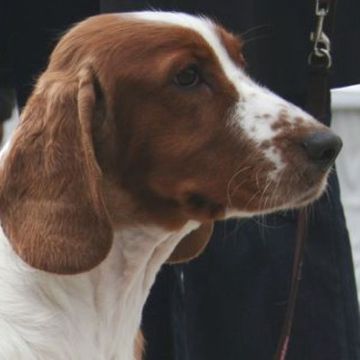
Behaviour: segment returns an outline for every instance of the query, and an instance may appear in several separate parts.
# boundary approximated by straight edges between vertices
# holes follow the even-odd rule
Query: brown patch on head
[[[227,51],[229,55],[234,62],[241,67],[245,67],[246,63],[245,59],[243,55],[243,43],[240,37],[228,31],[227,31],[222,27],[218,25],[217,27],[216,25],[216,31],[223,45]]]

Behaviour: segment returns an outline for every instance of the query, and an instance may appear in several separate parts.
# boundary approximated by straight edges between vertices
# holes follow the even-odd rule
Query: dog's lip
[[[318,192],[319,191],[313,190],[315,191],[311,191],[311,192],[304,195],[297,200],[298,202],[302,203],[307,202],[311,202],[315,197],[316,199],[316,196]]]
[[[304,193],[303,191],[299,196],[294,197],[291,201],[286,202],[286,201],[282,202],[277,205],[273,207],[264,209],[264,208],[258,210],[254,209],[250,210],[243,209],[229,208],[225,211],[225,218],[240,217],[251,217],[253,216],[270,214],[275,212],[284,210],[289,209],[294,209],[302,207],[307,205],[313,201],[317,199],[322,192],[321,190],[321,186],[313,187],[309,190]]]
[[[295,201],[294,200],[294,205],[296,208],[301,207],[308,205],[316,200],[320,197],[323,192],[323,187],[320,183],[318,186],[313,187],[306,192],[297,197]]]
[[[250,217],[258,215],[264,215],[273,213],[279,211],[291,209],[298,209],[306,206],[310,204],[320,198],[324,191],[326,187],[327,181],[327,171],[324,176],[316,181],[303,182],[303,185],[305,185],[305,189],[302,191],[294,191],[291,198],[279,200],[278,204],[273,207],[265,209],[264,208],[258,209],[245,209],[241,207],[237,208],[233,206],[231,207],[228,206],[226,209],[224,219],[229,218],[238,217],[243,218]]]

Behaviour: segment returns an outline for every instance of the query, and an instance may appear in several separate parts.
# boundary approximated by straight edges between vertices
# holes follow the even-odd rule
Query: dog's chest
[[[62,342],[68,353],[64,359],[122,360],[132,360],[134,332],[139,322],[135,318],[136,314],[131,313],[125,304],[121,288],[118,274],[114,271],[96,275],[95,277],[83,279],[77,283],[67,284],[62,290],[55,290],[58,301],[58,307],[53,309],[56,318],[52,322],[54,338],[48,341]],[[57,350],[54,359],[62,352]]]
[[[98,267],[87,273],[68,276],[60,276],[39,271],[31,268],[20,260],[13,251],[4,235],[0,235],[0,286],[2,290],[0,294],[0,358],[16,360],[134,360],[134,341],[140,326],[142,309],[160,266],[168,257],[181,238],[192,229],[193,224],[180,233],[165,235],[152,229],[147,232],[141,230],[124,233],[114,241],[114,246],[106,260]]]
[[[135,282],[131,288],[124,286],[124,279],[119,259],[112,253],[101,266],[88,273],[74,276],[56,276],[31,269],[21,262],[7,245],[2,244],[5,249],[1,249],[0,255],[4,260],[0,266],[0,281],[2,289],[0,296],[0,358],[36,360],[133,360],[133,342],[140,324],[141,310],[147,295]]]

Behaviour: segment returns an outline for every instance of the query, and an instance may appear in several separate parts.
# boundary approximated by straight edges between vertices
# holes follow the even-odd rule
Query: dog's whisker
[[[266,30],[267,27],[269,30],[270,26],[265,24],[264,24],[262,25],[258,25],[250,28],[239,34],[241,38],[245,38],[247,35],[255,32],[261,30]]]
[[[245,39],[244,44],[244,46],[250,45],[249,44],[259,40],[266,39],[270,37],[270,35],[260,35],[249,39]]]
[[[249,166],[245,166],[247,167],[242,167],[234,173],[230,179],[227,184],[227,198],[229,206],[230,207],[232,207],[232,201],[230,191],[231,186],[232,182],[236,179],[236,177],[246,171],[251,167]]]

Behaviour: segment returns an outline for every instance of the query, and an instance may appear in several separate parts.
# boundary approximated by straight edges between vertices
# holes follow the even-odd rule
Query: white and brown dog
[[[306,113],[253,82],[245,73],[241,41],[218,25],[206,18],[177,13],[155,12],[98,15],[77,25],[61,39],[23,112],[20,124],[2,153],[0,180],[0,216],[3,230],[0,241],[0,360],[25,360],[134,360],[135,346],[143,306],[160,267],[166,261],[183,261],[195,257],[206,245],[214,220],[238,216],[250,216],[280,209],[301,207],[318,198],[325,187],[329,169],[341,147],[340,139]]]

